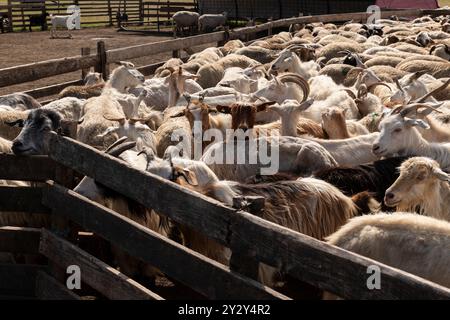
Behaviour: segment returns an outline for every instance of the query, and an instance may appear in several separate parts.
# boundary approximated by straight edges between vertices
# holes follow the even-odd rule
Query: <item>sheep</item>
[[[59,27],[69,30],[67,29],[72,29],[75,27],[75,23],[76,23],[75,19],[69,19],[72,17],[71,15],[61,16],[50,14],[51,26],[52,24],[51,31],[51,38],[57,38],[57,33],[56,31],[58,27]],[[73,25],[69,27],[68,22],[71,21]],[[69,34],[69,38],[71,38],[72,37],[70,33]]]
[[[328,244],[334,245],[346,250],[353,252],[434,282],[445,287],[450,287],[449,251],[450,245],[450,223],[443,221],[418,215],[405,213],[397,213],[393,214],[379,214],[353,218],[336,232],[326,238]]]
[[[327,135],[328,139],[344,139],[359,135],[369,134],[369,132],[363,125],[356,122],[346,122],[344,112],[342,109],[333,107],[322,113],[322,126],[323,130]]]
[[[11,148],[12,146],[12,142],[8,140],[1,137],[0,138],[0,153],[10,153],[12,152]]]
[[[82,119],[84,112],[84,105],[86,100],[79,99],[74,97],[65,97],[67,98],[62,98],[51,102],[47,104],[42,108],[55,110],[66,120],[78,121]]]
[[[20,128],[16,126],[11,126],[7,123],[14,123],[18,121],[24,121],[28,116],[29,111],[15,111],[17,110],[3,111],[3,109],[0,113],[0,137],[8,140],[12,140],[17,137],[20,132]]]
[[[198,79],[197,81],[199,85],[203,88],[208,88],[216,86],[222,78],[226,69],[232,67],[238,67],[245,68],[255,66],[259,64],[258,62],[245,56],[241,56],[236,54],[229,54],[216,62],[204,65],[198,70],[197,75]]]
[[[423,61],[417,60],[415,61],[408,61],[400,63],[397,67],[400,70],[411,72],[423,71],[428,73],[432,75],[437,78],[441,78],[450,77],[450,62]]]
[[[200,31],[202,32],[206,32],[214,29],[220,26],[224,26],[226,24],[227,20],[228,12],[224,12],[220,14],[205,14],[201,15],[198,19],[198,26]]]
[[[442,170],[436,161],[426,157],[412,157],[401,164],[399,168],[400,174],[396,181],[386,190],[384,202],[389,206],[395,207],[397,211],[414,212],[416,211],[423,215],[445,220],[450,221],[450,213],[448,209],[448,198],[450,194],[450,188],[448,183],[450,179],[449,175]]]
[[[87,84],[80,86],[69,86],[63,89],[58,95],[59,99],[67,97],[74,97],[80,99],[88,99],[94,97],[100,96],[104,87],[104,82],[98,82],[93,84]],[[85,79],[90,82],[95,81],[89,76],[91,78]]]
[[[189,11],[177,11],[172,17],[172,19],[175,25],[174,28],[174,34],[176,35],[177,32],[181,31],[182,34],[184,34],[184,28],[188,27],[190,31],[194,31],[198,27],[198,23],[200,15],[198,13]]]
[[[354,41],[347,39],[347,41],[341,42],[333,42],[324,46],[324,47],[320,49],[316,52],[316,56],[318,59],[322,57],[324,58],[324,62],[326,62],[331,59],[337,56],[339,52],[348,50],[349,51],[353,52],[360,53],[364,51],[362,46],[358,43]]]
[[[24,93],[15,93],[6,95],[0,97],[0,106],[8,106],[15,110],[22,110],[22,111],[31,109],[40,108],[41,104],[35,99],[29,95]]]
[[[171,58],[162,65],[155,70],[154,75],[155,78],[166,77],[172,74],[172,70],[176,70],[179,67],[184,63],[182,59],[176,58]]]
[[[226,42],[223,47],[220,48],[220,49],[224,55],[231,54],[229,53],[234,53],[235,51],[245,47],[245,45],[241,40],[237,39],[233,40],[231,40]]]
[[[200,52],[194,54],[189,57],[188,62],[182,65],[183,69],[192,74],[196,74],[201,67],[207,64],[213,63],[224,57],[224,55],[220,49],[213,47],[209,47]]]
[[[450,49],[448,45],[446,44],[437,44],[430,49],[429,54],[432,55],[437,56],[448,61],[450,61]]]
[[[272,62],[277,56],[276,52],[273,50],[268,49],[257,46],[247,46],[249,47],[244,47],[239,49],[234,52],[235,54],[240,55],[246,56],[262,64],[264,64]]]

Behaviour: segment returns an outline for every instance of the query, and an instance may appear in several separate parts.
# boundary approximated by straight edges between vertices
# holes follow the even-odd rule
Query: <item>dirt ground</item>
[[[32,32],[8,33],[0,34],[0,68],[4,68],[51,59],[80,55],[81,47],[89,47],[92,53],[96,52],[97,41],[104,40],[107,49],[123,47],[166,40],[171,38],[166,34],[160,35],[155,33],[149,34],[118,32],[116,28],[91,28],[89,29],[75,30],[71,31],[73,39],[50,39],[50,32]],[[23,91],[72,80],[80,79],[81,75],[81,71],[66,74],[43,79],[36,81],[4,88],[0,88],[0,95],[19,91]],[[164,53],[140,58],[132,60],[138,66],[149,64],[166,60],[171,57],[171,53]]]

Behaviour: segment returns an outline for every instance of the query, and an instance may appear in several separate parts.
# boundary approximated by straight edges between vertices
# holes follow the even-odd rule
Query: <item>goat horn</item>
[[[132,142],[127,142],[119,145],[114,148],[111,148],[108,152],[108,154],[112,156],[117,157],[125,151],[133,148],[136,146],[136,142],[134,141]]]
[[[417,114],[417,110],[420,108],[427,108],[429,112],[427,113],[434,111],[438,113],[443,113],[440,111],[436,109],[438,108],[444,104],[443,102],[441,103],[439,103],[432,106],[432,105],[420,103],[414,103],[406,106],[401,110],[400,114],[402,117],[406,117],[408,115],[413,112],[416,112]]]
[[[444,84],[433,90],[428,93],[422,97],[414,101],[415,103],[419,103],[423,102],[428,98],[433,95],[441,91],[447,87],[450,83],[450,79],[448,79]]]
[[[400,80],[396,78],[395,80],[394,78],[394,81],[398,88],[401,92],[404,92],[404,90],[401,85],[399,81]]]
[[[106,115],[103,115],[103,118],[110,121],[116,121],[120,122],[126,119],[124,118],[126,117],[114,118],[110,118]]]
[[[119,139],[109,146],[105,151],[105,153],[109,153],[110,150],[121,144],[127,140],[129,138],[125,136],[120,138]]]
[[[379,86],[379,85],[387,87],[391,92],[392,92],[392,91],[391,87],[387,84],[383,82],[377,82],[373,84],[371,84],[371,85],[367,87],[368,92],[369,91],[374,87]]]
[[[348,89],[341,89],[346,92],[347,92],[350,97],[355,100],[357,98],[355,94],[352,90]]]
[[[292,82],[298,84],[302,89],[303,93],[303,97],[301,103],[306,101],[310,93],[310,87],[307,81],[302,77],[297,74],[291,73],[287,73],[278,77],[281,83]]]

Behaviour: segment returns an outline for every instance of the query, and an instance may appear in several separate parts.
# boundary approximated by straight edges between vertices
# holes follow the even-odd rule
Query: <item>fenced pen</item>
[[[49,14],[63,15],[67,14],[67,7],[74,5],[79,6],[81,14],[81,27],[94,26],[115,26],[118,24],[117,13],[125,13],[127,18],[126,23],[132,25],[152,25],[159,29],[160,25],[169,23],[173,14],[180,10],[184,10],[197,11],[197,4],[196,0],[177,1],[168,1],[158,0],[154,1],[138,0],[59,0],[55,1],[47,0],[5,0],[4,2],[0,1],[0,16],[7,19],[8,24],[2,25],[6,31],[17,31],[29,29],[30,16],[36,16]],[[47,25],[50,25],[50,17],[46,16]]]
[[[167,298],[145,287],[135,279],[130,279],[103,261],[89,245],[98,236],[119,247],[131,255],[157,268],[167,276],[178,281],[204,297],[211,299],[284,299],[291,298],[255,281],[260,263],[275,266],[294,278],[347,299],[450,299],[450,290],[418,277],[341,249],[259,218],[262,201],[249,208],[229,207],[152,174],[134,169],[124,162],[68,137],[49,132],[45,135],[49,151],[47,156],[19,156],[0,154],[0,179],[33,181],[38,183],[32,187],[0,187],[0,211],[40,214],[52,219],[51,229],[7,227],[0,228],[0,252],[7,252],[38,255],[44,261],[39,264],[0,264],[0,296],[8,298],[69,299],[82,299],[78,292],[69,290],[64,286],[67,266],[80,266],[82,282],[104,299],[144,299],[157,300]],[[215,43],[222,44],[226,41],[264,32],[271,34],[274,28],[287,27],[293,23],[360,21],[367,19],[367,13],[343,14],[300,17],[268,22],[261,25],[111,50],[106,50],[103,43],[99,42],[98,53],[39,62],[22,66],[0,69],[0,87],[2,87],[93,67],[107,78],[110,63],[162,52],[171,52],[178,57],[181,50],[203,44]],[[230,267],[222,265],[144,227],[129,219],[70,190],[74,186],[77,175],[86,175],[108,188],[183,225],[187,226],[229,248],[232,252]],[[383,284],[380,290],[367,290],[367,269],[371,264],[380,267]],[[58,92],[71,82],[28,91],[34,97],[44,99]],[[412,10],[385,12],[381,15],[418,16],[425,14],[443,14],[432,11]],[[146,75],[151,75],[160,63],[138,68]]]

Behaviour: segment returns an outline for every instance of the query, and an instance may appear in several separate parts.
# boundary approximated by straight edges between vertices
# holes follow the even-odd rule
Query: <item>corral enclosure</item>
[[[255,282],[259,262],[281,267],[292,277],[350,299],[364,298],[373,299],[399,298],[450,299],[450,290],[409,274],[326,244],[259,218],[258,206],[228,208],[206,197],[198,195],[149,173],[136,170],[122,162],[70,138],[51,132],[47,135],[49,147],[49,156],[28,157],[24,156],[0,155],[0,179],[39,181],[43,183],[35,187],[0,187],[1,211],[33,212],[50,216],[53,222],[52,230],[25,228],[0,228],[0,252],[12,252],[38,255],[47,259],[43,265],[0,265],[0,294],[18,298],[63,299],[80,299],[83,292],[70,292],[64,286],[64,269],[69,265],[75,264],[88,271],[82,281],[93,292],[110,299],[159,299],[171,297],[159,288],[147,288],[137,281],[128,278],[106,264],[91,245],[96,235],[122,248],[130,254],[158,268],[179,285],[191,288],[184,298],[199,294],[201,298],[222,299],[288,299],[289,297]],[[101,40],[93,51],[82,55],[0,70],[0,86],[4,87],[52,77],[93,67],[106,78],[113,63],[123,60],[137,59],[164,53],[180,57],[183,50],[212,43],[222,44],[229,39],[245,39],[247,35],[264,32],[272,33],[273,28],[286,28],[293,23],[327,22],[362,21],[368,17],[365,13],[296,18],[282,21],[275,21],[252,27],[154,43],[137,44],[127,48],[106,48]],[[101,184],[147,207],[151,207],[177,222],[195,229],[231,249],[232,253],[230,267],[226,267],[148,229],[113,211],[91,201],[70,190],[78,177],[76,173],[93,177]],[[364,287],[367,267],[373,264],[380,265],[384,283],[381,290],[368,291]],[[68,85],[81,82],[77,80],[68,83],[30,90],[32,96],[45,100]],[[138,68],[144,75],[151,75],[162,62],[149,65],[144,63]],[[419,16],[423,11],[416,10],[407,12],[385,12],[386,16],[393,14]],[[150,188],[136,188],[136,186],[153,186]]]

